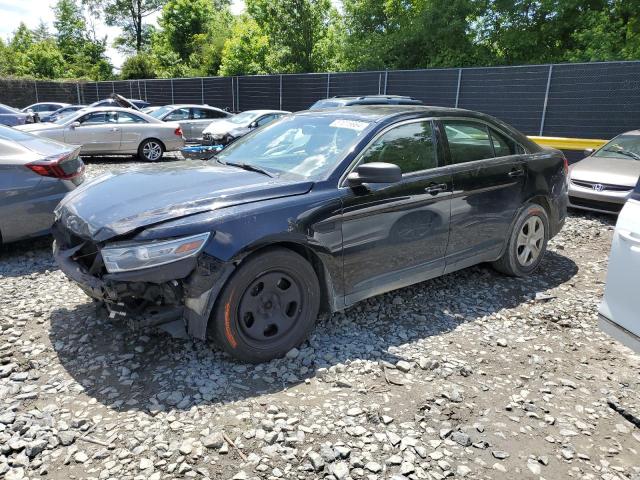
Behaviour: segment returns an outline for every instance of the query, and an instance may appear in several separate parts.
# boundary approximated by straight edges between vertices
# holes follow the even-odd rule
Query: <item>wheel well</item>
[[[552,220],[552,210],[550,204],[548,200],[545,196],[539,195],[534,197],[529,200],[529,203],[536,203],[543,207],[548,216],[550,221]]]
[[[333,298],[331,284],[322,262],[318,256],[313,250],[306,246],[292,242],[280,242],[267,245],[251,252],[250,256],[258,254],[275,247],[285,248],[298,254],[304,258],[310,263],[316,274],[321,289],[320,308],[321,313],[330,313],[332,309]]]

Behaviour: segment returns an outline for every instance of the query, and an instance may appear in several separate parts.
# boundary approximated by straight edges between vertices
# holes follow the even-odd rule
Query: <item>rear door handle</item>
[[[626,241],[635,245],[640,245],[640,237],[635,236],[632,232],[620,231],[619,230],[619,234],[622,239]]]
[[[118,132],[119,130],[119,128],[115,128],[115,127],[110,130],[113,132]]]
[[[524,169],[512,169],[508,174],[508,176],[513,178],[517,177],[521,177],[524,176]]]
[[[447,184],[434,184],[425,188],[425,192],[430,194],[432,195],[436,195],[439,193],[446,191],[448,187]]]

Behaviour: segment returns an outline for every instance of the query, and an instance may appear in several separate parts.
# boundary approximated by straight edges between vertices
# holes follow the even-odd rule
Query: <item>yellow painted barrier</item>
[[[546,146],[564,150],[573,150],[596,149],[608,142],[608,140],[596,139],[585,139],[573,138],[553,137],[529,136],[528,138],[542,146]]]

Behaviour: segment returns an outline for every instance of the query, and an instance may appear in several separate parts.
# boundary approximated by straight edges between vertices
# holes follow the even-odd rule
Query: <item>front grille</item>
[[[623,206],[623,204],[614,203],[608,202],[604,202],[586,199],[578,197],[570,196],[569,199],[571,204],[577,207],[581,207],[605,211],[613,213],[619,213]]]
[[[571,183],[575,185],[580,187],[592,189],[598,191],[630,192],[634,187],[627,186],[608,184],[578,180],[571,180]],[[597,185],[601,185],[601,189],[598,190]]]

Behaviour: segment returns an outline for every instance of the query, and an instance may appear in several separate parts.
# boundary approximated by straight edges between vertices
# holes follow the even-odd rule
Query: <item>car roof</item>
[[[165,107],[180,108],[188,107],[191,108],[206,108],[218,110],[223,110],[219,108],[210,105],[198,104],[188,104],[184,103],[186,104],[171,104],[165,105]],[[163,108],[161,107],[156,107],[159,108]]]
[[[364,120],[373,121],[378,121],[387,118],[404,115],[420,114],[423,116],[441,116],[446,115],[476,117],[484,115],[470,110],[446,107],[415,105],[385,105],[378,104],[374,105],[363,105],[341,106],[333,108],[321,110],[308,110],[297,113],[312,116],[343,116],[360,117]]]
[[[264,114],[279,113],[287,114],[292,112],[281,110],[277,110],[261,109],[258,109],[254,110],[247,110],[240,113],[251,113],[260,115]]]
[[[139,110],[135,110],[130,108],[119,107],[113,106],[100,106],[98,107],[87,107],[77,111],[79,112],[88,113],[101,112],[114,111],[119,112],[136,113],[146,115]]]

